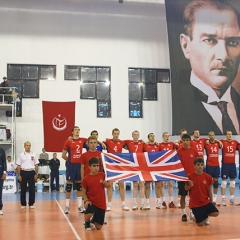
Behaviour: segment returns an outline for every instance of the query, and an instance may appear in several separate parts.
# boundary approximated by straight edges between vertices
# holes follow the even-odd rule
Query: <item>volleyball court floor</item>
[[[108,223],[103,226],[101,230],[86,231],[84,228],[84,214],[77,212],[77,206],[76,193],[73,191],[70,203],[70,214],[64,215],[65,203],[65,193],[49,192],[36,193],[35,209],[31,209],[21,210],[20,200],[20,194],[3,194],[3,209],[4,215],[0,215],[0,240],[8,239],[21,240],[50,240],[54,239],[63,240],[71,240],[75,239],[82,240],[98,240],[102,239],[107,240],[129,239],[140,240],[175,239],[192,239],[196,240],[201,239],[240,239],[240,227],[239,223],[240,213],[240,206],[230,206],[229,204],[225,207],[219,207],[220,215],[216,218],[209,218],[210,222],[209,226],[200,227],[191,222],[181,222],[181,209],[173,209],[159,210],[155,208],[156,204],[155,192],[151,189],[151,197],[150,202],[151,206],[151,210],[140,210],[132,211],[131,209],[133,202],[131,190],[126,190],[126,202],[130,210],[126,211],[121,210],[121,203],[118,190],[113,192],[112,211],[106,213],[105,221]],[[237,184],[235,191],[235,199],[240,202],[240,191]],[[174,202],[177,203],[177,190],[174,188]],[[227,204],[229,201],[229,190],[227,186]],[[167,190],[165,190],[166,199],[168,199]],[[218,196],[218,203],[222,199]],[[189,213],[188,207],[186,212]]]

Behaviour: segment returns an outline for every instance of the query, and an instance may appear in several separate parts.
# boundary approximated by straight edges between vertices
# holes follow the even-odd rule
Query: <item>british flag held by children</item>
[[[152,152],[136,153],[115,153],[117,154],[109,153],[102,153],[103,164],[106,176],[106,180],[110,180],[114,181],[117,180],[140,181],[167,181],[169,180],[184,181],[188,180],[187,176],[182,165],[181,161],[180,161],[176,151],[171,150],[169,151]]]

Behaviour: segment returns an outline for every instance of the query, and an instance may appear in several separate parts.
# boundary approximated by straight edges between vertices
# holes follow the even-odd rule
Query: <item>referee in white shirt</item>
[[[35,181],[37,180],[38,172],[38,166],[39,162],[35,153],[31,151],[30,152],[31,147],[31,143],[27,140],[24,144],[25,151],[19,155],[18,160],[17,158],[18,172],[18,180],[20,181],[21,189],[20,200],[22,207],[20,208],[25,209],[26,209],[26,195],[27,185],[28,183],[29,191],[29,200],[28,204],[30,209],[34,209],[35,197]]]

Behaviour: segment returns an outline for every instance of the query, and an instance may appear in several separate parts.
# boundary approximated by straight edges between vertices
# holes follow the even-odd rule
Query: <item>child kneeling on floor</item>
[[[214,217],[218,217],[219,213],[218,209],[213,205],[212,192],[211,186],[213,183],[212,177],[203,171],[204,167],[204,160],[201,158],[196,158],[194,161],[195,172],[188,175],[189,180],[185,185],[185,190],[189,190],[190,200],[190,208],[191,208],[194,215],[193,217],[192,215],[192,220],[194,220],[198,226],[209,225],[208,216]]]
[[[105,180],[105,173],[101,172],[99,172],[99,159],[97,158],[92,158],[89,160],[89,164],[90,174],[85,176],[82,181],[82,192],[85,203],[85,229],[88,230],[93,230],[95,229],[100,230],[103,224],[104,224],[104,220],[106,208],[106,199],[105,192],[104,188],[109,188],[111,187],[109,183]]]

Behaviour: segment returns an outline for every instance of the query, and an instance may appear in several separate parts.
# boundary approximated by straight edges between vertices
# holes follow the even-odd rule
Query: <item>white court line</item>
[[[77,232],[70,221],[66,216],[66,215],[61,207],[59,203],[56,199],[54,196],[54,198],[60,210],[68,223],[73,232],[76,237],[77,240],[81,240],[81,239]]]

